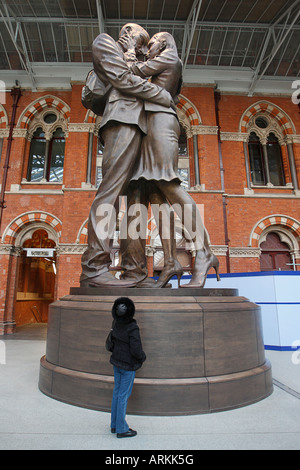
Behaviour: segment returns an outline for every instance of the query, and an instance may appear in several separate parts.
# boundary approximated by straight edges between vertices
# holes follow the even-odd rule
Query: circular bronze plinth
[[[136,304],[136,318],[140,327],[142,340],[147,359],[142,368],[137,372],[132,395],[128,403],[128,413],[147,415],[177,415],[198,414],[231,409],[251,404],[264,398],[272,393],[271,365],[265,358],[259,307],[243,297],[238,297],[233,289],[130,289],[106,290],[98,289],[72,290],[70,295],[50,305],[46,355],[41,358],[39,386],[41,391],[52,398],[74,405],[104,411],[110,411],[114,380],[112,367],[109,362],[110,354],[105,349],[105,340],[112,323],[111,310],[114,300],[120,296],[129,296]]]

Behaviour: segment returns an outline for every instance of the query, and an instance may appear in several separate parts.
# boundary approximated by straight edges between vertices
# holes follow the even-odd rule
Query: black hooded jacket
[[[125,370],[138,370],[146,359],[146,356],[142,348],[139,328],[136,322],[133,318],[135,311],[134,303],[129,298],[120,298],[115,301],[112,311],[112,314],[115,321],[112,333],[112,339],[114,344],[114,348],[110,360],[111,364]],[[116,314],[116,308],[121,303],[127,305],[127,313],[121,317]]]

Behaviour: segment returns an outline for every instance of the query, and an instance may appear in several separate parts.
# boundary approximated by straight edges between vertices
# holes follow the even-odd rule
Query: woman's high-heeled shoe
[[[183,274],[183,270],[182,267],[178,261],[178,260],[174,259],[166,263],[159,277],[159,278],[156,282],[156,287],[161,288],[163,288],[169,281],[173,276],[177,276],[178,286],[179,288],[180,286],[180,279]]]
[[[210,253],[206,258],[198,258],[198,260],[196,256],[195,264],[191,280],[188,284],[183,285],[180,287],[204,287],[207,276],[210,269],[214,267],[217,277],[217,281],[220,281],[219,268],[219,261],[214,254]]]

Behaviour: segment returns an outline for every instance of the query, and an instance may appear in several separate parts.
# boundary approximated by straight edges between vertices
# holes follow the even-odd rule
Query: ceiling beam
[[[99,25],[98,18],[78,18],[56,17],[15,17],[11,16],[10,18],[11,22],[18,21],[21,23],[48,23],[71,24],[78,24],[92,27]],[[269,29],[271,25],[268,23],[257,23],[235,22],[224,22],[202,21],[197,21],[196,27],[222,27],[236,29],[253,29],[264,30]],[[183,20],[154,20],[144,19],[142,20],[138,20],[139,23],[153,26],[157,25],[157,27],[170,26],[177,27],[181,29],[185,28],[187,22]],[[117,26],[122,25],[126,22],[137,22],[137,19],[131,19],[121,20],[117,18],[113,19],[105,19],[105,25]],[[286,29],[286,25],[282,24],[276,24],[276,30]],[[300,30],[300,25],[293,24],[293,30]],[[0,23],[4,21],[0,16]]]
[[[263,46],[259,61],[252,79],[249,89],[249,96],[252,96],[255,89],[260,80],[261,80],[267,71],[272,61],[276,55],[278,51],[292,30],[294,26],[300,15],[300,9],[297,9],[293,17],[292,22],[288,24],[288,22],[296,6],[300,4],[300,0],[296,0],[292,6],[287,10],[285,14],[280,17],[269,29],[265,42]],[[280,29],[276,36],[275,26],[277,30],[277,28],[279,21],[283,20],[285,16],[286,20],[284,29]],[[265,56],[267,48],[270,42],[271,38],[273,39],[273,47],[270,54],[266,58]],[[262,67],[263,62],[266,62],[263,68]]]
[[[29,58],[23,33],[22,28],[21,22],[13,16],[11,12],[9,12],[9,8],[7,4],[4,0],[1,0],[0,7],[0,16],[4,22],[12,42],[19,56],[21,64],[26,71],[30,77],[34,90],[36,86],[34,75]],[[13,18],[14,20],[14,25],[11,19]],[[18,38],[21,44],[21,46],[18,42]]]
[[[187,67],[186,66],[190,51],[199,15],[200,9],[202,4],[202,0],[194,0],[193,4],[185,25],[183,43],[182,50],[181,59],[183,63],[183,68]]]
[[[100,0],[96,0],[97,11],[98,23],[99,30],[99,34],[104,33],[104,30],[105,26],[103,12]]]

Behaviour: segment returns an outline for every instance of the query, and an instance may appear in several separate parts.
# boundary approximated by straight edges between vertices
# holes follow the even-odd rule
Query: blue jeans
[[[129,427],[125,420],[127,408],[127,403],[132,391],[134,381],[135,377],[135,371],[128,371],[114,366],[114,387],[112,400],[111,413],[111,428],[115,428],[117,433],[124,433],[128,431]]]

